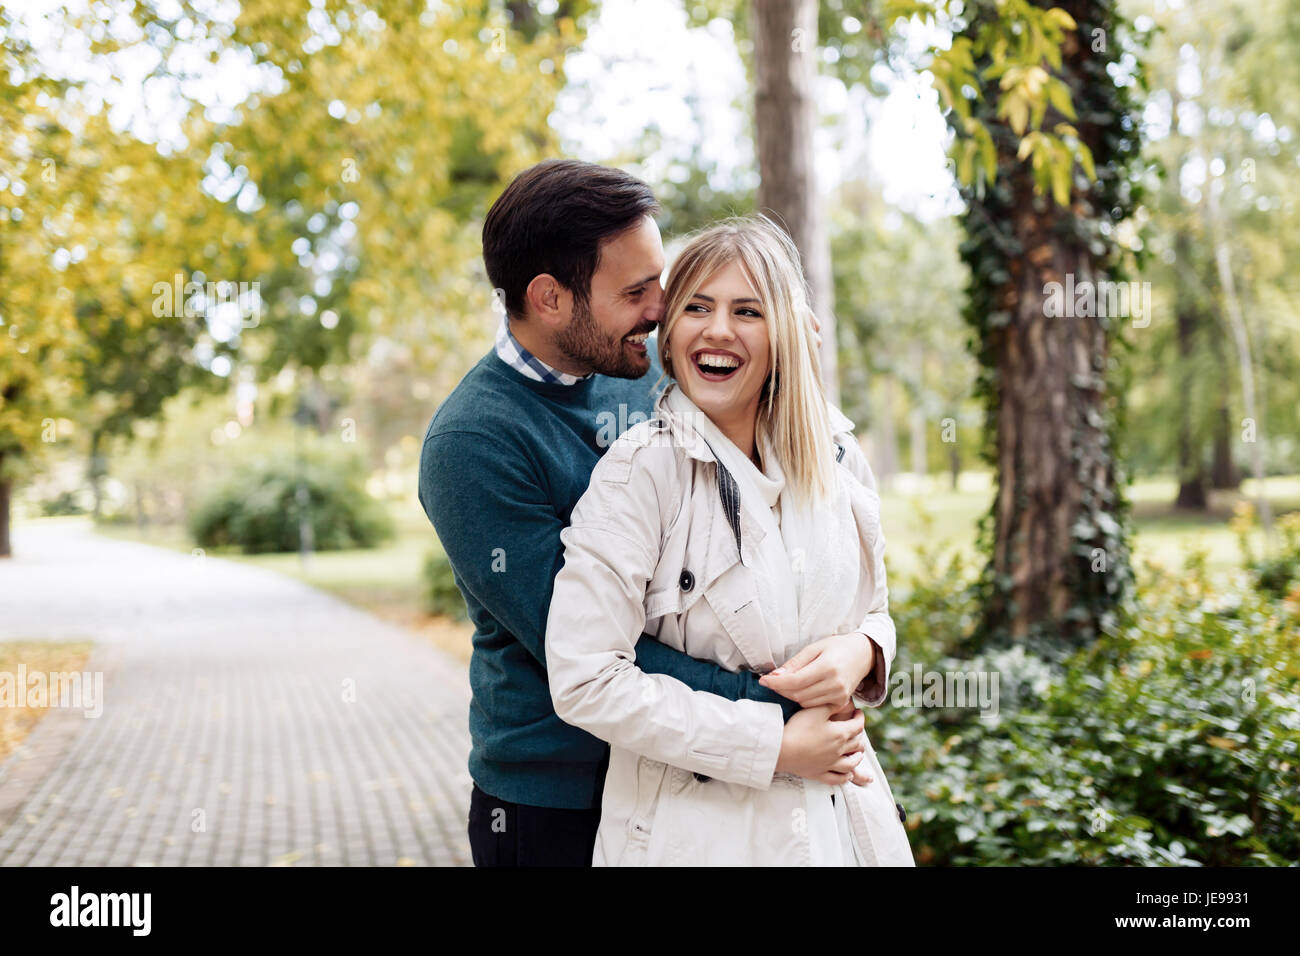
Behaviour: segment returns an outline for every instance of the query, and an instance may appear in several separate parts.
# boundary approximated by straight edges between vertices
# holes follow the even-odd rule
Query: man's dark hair
[[[637,225],[642,217],[655,214],[660,208],[647,184],[619,169],[573,160],[546,160],[520,173],[494,202],[484,222],[482,238],[486,271],[495,288],[503,290],[506,310],[515,318],[524,316],[526,287],[538,274],[550,274],[584,304],[589,301],[591,279],[598,266],[600,243]]]

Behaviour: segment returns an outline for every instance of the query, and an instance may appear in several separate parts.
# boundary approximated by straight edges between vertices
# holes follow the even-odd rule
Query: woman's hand
[[[850,704],[847,708],[818,707],[800,710],[785,725],[776,771],[790,773],[832,785],[851,783],[866,785],[872,780],[858,765],[869,766],[862,761],[866,745],[863,713]]]
[[[857,687],[874,669],[876,648],[874,642],[860,631],[828,637],[808,645],[782,666],[760,678],[760,684],[806,708],[828,705],[840,707],[848,703]]]

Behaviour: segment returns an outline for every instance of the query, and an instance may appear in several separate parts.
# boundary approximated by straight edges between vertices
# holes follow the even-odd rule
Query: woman
[[[555,582],[545,639],[551,695],[559,717],[611,743],[594,865],[914,865],[896,805],[869,741],[844,751],[829,768],[792,758],[776,704],[725,700],[635,668],[635,642],[643,631],[692,656],[767,674],[763,683],[828,717],[853,701],[875,707],[883,702],[896,636],[887,608],[878,500],[870,470],[845,418],[825,401],[808,321],[807,293],[796,251],[786,235],[766,220],[732,220],[707,230],[688,243],[669,273],[659,347],[663,368],[674,380],[656,402],[656,417],[627,431],[600,460],[563,536],[565,563]],[[870,784],[852,783],[855,768]]]

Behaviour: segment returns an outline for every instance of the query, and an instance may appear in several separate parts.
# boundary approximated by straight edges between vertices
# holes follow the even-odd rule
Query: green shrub
[[[1280,538],[1280,549],[1275,555],[1256,558],[1250,545],[1249,534],[1259,526],[1254,503],[1243,501],[1236,504],[1230,527],[1236,536],[1247,568],[1251,573],[1256,589],[1266,596],[1278,600],[1285,598],[1300,584],[1300,511],[1283,514],[1277,518],[1275,530]]]
[[[1252,590],[1214,595],[1194,570],[1145,583],[1134,619],[1056,666],[1016,647],[969,658],[915,656],[910,647],[934,647],[935,634],[912,634],[916,628],[958,629],[968,610],[952,595],[961,589],[914,591],[894,614],[900,630],[894,676],[919,659],[925,670],[987,670],[1000,676],[998,716],[983,720],[974,709],[902,707],[893,692],[879,712],[870,712],[871,731],[896,797],[908,810],[908,827],[918,863],[943,865],[1288,865],[1300,857],[1300,606],[1267,600]]]
[[[316,551],[372,547],[393,535],[393,524],[385,508],[365,491],[363,467],[358,459],[311,456],[300,464],[291,459],[264,461],[239,469],[233,477],[210,493],[190,514],[189,527],[197,545],[207,548],[238,547],[246,553],[291,552],[300,549],[300,486],[305,489],[308,513]]]
[[[1262,559],[1253,565],[1255,586],[1261,593],[1276,599],[1282,599],[1290,592],[1300,575],[1300,552],[1287,552],[1272,558]]]
[[[426,605],[430,613],[445,615],[458,620],[465,620],[467,616],[467,609],[464,599],[456,585],[451,564],[445,554],[440,551],[433,551],[426,558],[423,570],[423,577],[425,585]]]
[[[41,513],[46,517],[77,515],[85,514],[87,509],[80,504],[79,495],[74,491],[64,491],[55,497],[45,501],[40,504]]]

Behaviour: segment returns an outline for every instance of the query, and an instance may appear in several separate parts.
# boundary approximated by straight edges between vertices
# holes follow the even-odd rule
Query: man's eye
[[[643,288],[632,291],[628,294],[630,298],[639,298],[643,294],[644,290]]]

